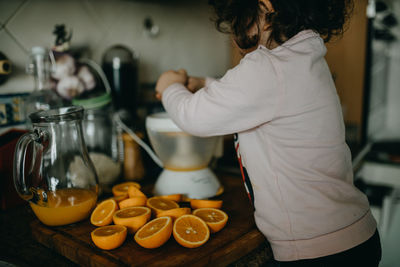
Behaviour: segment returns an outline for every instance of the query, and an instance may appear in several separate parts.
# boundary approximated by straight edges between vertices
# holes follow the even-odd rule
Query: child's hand
[[[164,72],[159,78],[156,85],[156,98],[161,99],[162,94],[165,89],[171,85],[175,83],[181,83],[184,85],[186,85],[188,78],[186,71],[183,69],[181,69],[177,71],[171,70]]]
[[[190,91],[194,93],[198,90],[204,87],[205,87],[205,78],[195,77],[188,77],[187,87],[189,91]]]

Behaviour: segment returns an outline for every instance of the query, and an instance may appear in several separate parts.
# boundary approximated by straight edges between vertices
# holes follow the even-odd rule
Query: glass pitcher
[[[33,128],[32,132],[27,133],[20,138],[16,146],[14,162],[14,183],[17,191],[22,198],[28,201],[37,218],[43,223],[50,226],[64,225],[74,223],[87,218],[95,205],[97,200],[98,192],[98,178],[93,164],[89,157],[82,133],[82,122],[84,111],[82,107],[73,106],[33,113],[29,116],[31,120]]]

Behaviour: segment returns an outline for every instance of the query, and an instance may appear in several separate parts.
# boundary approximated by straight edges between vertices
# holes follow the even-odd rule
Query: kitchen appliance
[[[102,68],[110,84],[113,102],[116,111],[124,110],[123,114],[125,115],[124,122],[128,121],[130,123],[136,118],[137,98],[139,84],[138,67],[138,60],[136,55],[128,48],[122,45],[114,45],[105,52],[102,61]]]
[[[159,176],[155,184],[154,191],[154,195],[164,195],[180,193],[190,198],[196,198],[200,199],[214,197],[221,189],[221,185],[216,176],[208,166],[215,152],[219,137],[195,137],[181,130],[165,112],[149,115],[146,119],[146,128],[150,141],[155,152],[163,164],[164,169]]]

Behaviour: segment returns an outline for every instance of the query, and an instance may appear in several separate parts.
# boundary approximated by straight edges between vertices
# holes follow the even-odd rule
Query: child
[[[378,266],[381,256],[380,242],[375,220],[371,214],[367,198],[353,186],[353,177],[350,151],[345,142],[345,131],[340,104],[330,72],[324,57],[326,50],[324,42],[341,33],[352,8],[351,0],[215,0],[209,2],[214,6],[217,16],[216,25],[220,31],[232,33],[235,42],[244,56],[239,65],[229,71],[219,80],[188,77],[184,70],[164,72],[156,84],[156,91],[166,110],[179,127],[193,135],[204,136],[235,134],[235,143],[247,191],[254,204],[255,210],[254,215],[257,226],[270,242],[276,260],[283,266]]]

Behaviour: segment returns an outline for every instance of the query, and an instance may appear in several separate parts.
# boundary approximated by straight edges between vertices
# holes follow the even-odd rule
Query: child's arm
[[[187,83],[188,79],[186,71],[187,70],[181,69],[177,71],[170,70],[163,73],[159,78],[156,85],[156,97],[159,99],[163,98],[162,97],[163,92],[166,88],[175,83],[179,83],[184,85]]]
[[[189,76],[188,79],[188,81],[186,85],[187,89],[194,93],[203,88],[209,86],[211,82],[215,81],[216,79],[209,77],[199,77]]]
[[[190,76],[189,75],[188,80],[186,87],[193,93],[197,92],[200,89],[206,86],[205,78],[201,77],[196,77]]]
[[[213,81],[206,87],[199,90],[194,94],[187,89],[182,83],[174,83],[164,90],[162,100],[164,107],[178,126],[185,131],[194,135],[201,136],[209,136],[230,134],[247,130],[258,126],[271,120],[275,115],[283,91],[278,85],[278,76],[270,61],[266,60],[264,56],[264,60],[259,58],[244,60],[238,66],[231,70],[221,79]]]
[[[180,83],[184,84],[187,89],[193,93],[197,92],[199,90],[207,86],[216,79],[209,77],[201,77],[187,76],[185,69],[181,69],[177,71],[170,70],[165,72],[161,75],[157,83],[156,88],[156,97],[161,100],[162,94],[166,88],[174,83]],[[183,82],[186,80],[188,82]],[[186,79],[185,77],[186,74]]]

